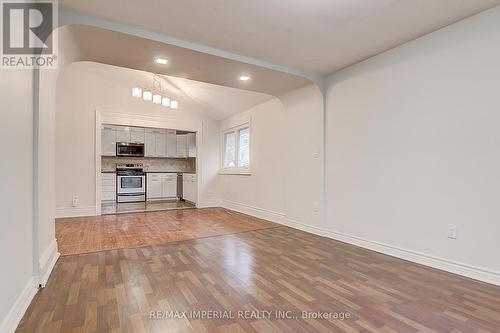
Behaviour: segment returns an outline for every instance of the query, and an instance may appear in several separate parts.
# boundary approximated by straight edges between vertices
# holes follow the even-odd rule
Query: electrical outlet
[[[316,202],[314,202],[313,205],[313,212],[315,213],[319,212],[319,204]]]
[[[457,225],[453,224],[448,224],[447,237],[451,239],[457,239]]]
[[[313,157],[314,159],[318,159],[320,156],[320,154],[319,149],[315,148],[313,150]]]
[[[72,201],[72,205],[73,207],[77,207],[78,205],[78,201],[79,201],[77,196],[75,196],[77,195],[73,196]]]

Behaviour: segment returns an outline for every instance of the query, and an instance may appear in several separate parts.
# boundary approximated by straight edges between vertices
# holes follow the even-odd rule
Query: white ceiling
[[[500,0],[250,0],[184,0],[180,1],[148,0],[137,1],[131,0],[59,0],[60,5],[71,10],[101,17],[235,53],[271,62],[279,65],[326,74],[335,71],[484,10],[500,4]]]
[[[63,41],[71,40],[71,43],[62,43],[61,48],[77,48],[71,52],[76,55],[74,61],[89,61],[183,78],[228,87],[252,91],[278,96],[291,90],[311,84],[309,80],[298,76],[212,55],[119,32],[91,26],[79,25],[70,25],[62,28],[59,33],[59,39]],[[154,62],[155,57],[163,57],[169,60],[168,65],[159,65]],[[242,73],[252,76],[250,80],[245,82],[238,80]]]
[[[265,94],[259,93],[180,78],[162,75],[159,75],[155,85],[158,90],[160,86],[163,94],[179,102],[179,108],[178,112],[185,110],[197,110],[214,119],[220,120],[243,111],[272,99],[275,97]],[[108,82],[114,82],[118,84],[122,87],[122,91],[132,99],[131,94],[132,88],[136,86],[152,89],[153,83],[153,74],[147,72],[92,62],[76,62],[69,67],[78,70],[84,71],[86,75],[92,75]],[[133,99],[140,106],[147,102],[137,99]],[[162,106],[157,106],[158,110],[163,110]]]

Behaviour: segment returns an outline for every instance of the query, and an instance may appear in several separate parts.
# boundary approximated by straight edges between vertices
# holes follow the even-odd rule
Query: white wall
[[[131,88],[136,85],[148,86],[151,82],[151,74],[143,72],[106,65],[88,62],[77,62],[66,67],[58,78],[57,87],[56,142],[56,197],[55,202],[57,211],[66,211],[71,208],[71,202],[73,195],[79,196],[79,209],[83,215],[91,214],[95,207],[95,110],[146,115],[161,116],[172,114],[176,119],[197,122],[203,122],[203,129],[202,148],[203,152],[202,165],[202,201],[209,203],[217,198],[216,187],[216,180],[218,169],[219,144],[218,140],[219,131],[218,122],[208,117],[203,115],[203,110],[188,109],[182,104],[178,110],[170,110],[151,103],[146,103],[141,100],[131,96]]]
[[[223,206],[249,214],[297,227],[316,228],[321,227],[323,203],[323,184],[322,180],[323,164],[323,99],[319,90],[314,84],[292,91],[275,99],[238,114],[221,122],[221,130],[242,122],[238,120],[251,118],[252,123],[251,142],[251,167],[252,175],[220,175],[220,190]]]
[[[246,209],[250,212],[255,209],[271,214],[283,215],[285,210],[285,180],[286,152],[285,111],[282,103],[276,98],[221,121],[220,128],[224,130],[241,124],[251,120],[251,142],[250,146],[251,166],[251,175],[220,175],[220,188],[221,198],[225,206],[241,210]]]
[[[59,42],[58,57],[58,67],[54,69],[41,69],[39,75],[39,98],[37,138],[38,144],[34,149],[38,149],[37,156],[37,186],[38,194],[36,198],[37,215],[36,230],[38,249],[36,263],[39,267],[40,283],[44,285],[59,255],[57,248],[57,242],[55,238],[55,130],[57,79],[64,68],[78,57],[79,50],[72,37],[68,27],[62,27],[57,30],[57,38]]]
[[[285,108],[286,118],[285,122],[286,140],[286,162],[284,168],[285,178],[285,206],[286,222],[292,225],[301,224],[307,227],[319,227],[322,223],[323,197],[323,126],[324,118],[322,94],[316,85],[310,85],[290,92],[279,97]]]
[[[2,214],[0,221],[0,266],[2,270],[0,277],[0,332],[7,332],[16,326],[16,320],[19,320],[36,290],[32,276],[33,272],[33,206],[33,76],[33,72],[29,70],[0,70],[0,140],[3,144],[2,153],[0,160],[0,173],[4,175],[0,189],[0,210]]]
[[[327,179],[327,228],[336,232],[463,264],[466,269],[472,266],[500,272],[500,262],[495,256],[500,250],[500,214],[499,210],[500,186],[500,97],[500,8],[498,7],[372,58],[333,75],[329,79],[327,102]],[[458,240],[447,239],[447,227],[449,223],[458,225]],[[500,283],[500,275],[496,275],[496,283]]]

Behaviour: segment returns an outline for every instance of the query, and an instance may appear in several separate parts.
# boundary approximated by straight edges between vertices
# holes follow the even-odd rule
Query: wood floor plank
[[[132,248],[150,245],[156,245],[185,240],[229,234],[261,229],[277,227],[277,224],[220,208],[207,208],[205,209],[190,209],[161,211],[127,214],[105,215],[97,217],[67,218],[56,219],[56,237],[58,241],[58,248],[61,255],[69,255],[124,248]],[[180,253],[182,263],[188,263]],[[229,219],[232,223],[227,223]]]
[[[64,256],[59,259],[45,288],[39,291],[19,325],[18,332],[327,332],[498,332],[500,325],[500,288],[495,286],[384,255],[354,246],[223,210],[209,209],[163,214],[158,212],[125,217],[121,220],[74,220],[75,226],[67,226],[71,221],[58,221],[59,237],[71,237],[65,241],[66,254],[76,251],[92,251],[112,246],[111,250]],[[96,235],[106,230],[115,234],[93,242],[85,235]],[[239,312],[260,313],[271,312],[269,317],[240,317]],[[336,314],[338,317],[320,318],[310,316],[317,313]],[[144,230],[148,234],[138,240],[132,236]],[[219,314],[219,319],[208,315],[208,311]],[[127,224],[131,231],[128,235],[122,230]],[[71,245],[78,237],[86,240]],[[220,318],[222,312],[232,315]]]

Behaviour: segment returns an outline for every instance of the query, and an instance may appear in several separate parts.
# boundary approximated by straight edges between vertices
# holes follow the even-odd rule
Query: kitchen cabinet
[[[175,173],[166,173],[168,174],[164,174],[163,187],[163,194],[165,198],[177,198],[177,174]]]
[[[162,130],[145,130],[145,157],[167,157],[167,132]]]
[[[156,133],[158,133],[158,130],[154,130],[146,129],[145,132],[145,157],[155,157],[156,155]]]
[[[116,174],[114,173],[101,173],[101,201],[108,202],[112,202],[116,201]]]
[[[177,197],[177,173],[147,173],[147,200],[172,199]]]
[[[176,131],[174,130],[168,130],[166,133],[166,147],[167,157],[173,157],[173,158],[177,157],[177,138]]]
[[[156,144],[156,157],[166,157],[167,155],[167,135],[165,131],[159,131],[156,135],[155,146]]]
[[[146,196],[148,200],[153,199],[158,199],[162,198],[163,190],[162,180],[161,175],[160,173],[148,173],[147,176],[147,189]]]
[[[145,142],[145,129],[143,128],[131,128],[130,133],[130,142],[135,143],[139,143],[144,144]]]
[[[183,176],[183,199],[190,202],[195,203],[196,203],[197,199],[197,178],[196,174],[184,173]]]
[[[130,127],[116,126],[116,140],[117,142],[121,142],[130,143],[131,141],[131,132]]]
[[[187,134],[177,134],[177,143],[176,147],[177,151],[177,157],[183,158],[188,156],[187,145]]]
[[[187,136],[187,151],[188,157],[196,157],[196,134],[194,133],[188,133]]]
[[[111,126],[102,126],[101,129],[101,155],[104,156],[116,156],[116,133],[115,129]]]

